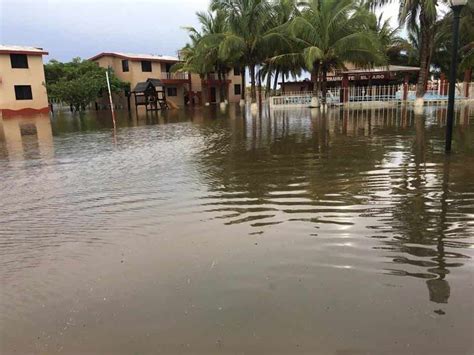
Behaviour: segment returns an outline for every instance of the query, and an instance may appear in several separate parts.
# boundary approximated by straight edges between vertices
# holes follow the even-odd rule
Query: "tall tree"
[[[223,58],[219,53],[219,47],[227,27],[226,18],[221,10],[216,12],[196,12],[201,29],[199,30],[193,27],[187,27],[186,30],[188,31],[191,42],[186,45],[181,51],[183,61],[173,66],[172,70],[177,71],[187,71],[199,74],[202,80],[208,73],[213,73],[217,74],[219,82],[219,93],[220,101],[224,102],[226,98],[226,92],[225,88],[222,84],[226,79],[229,67],[230,58]]]
[[[401,25],[406,25],[408,30],[412,30],[419,25],[419,59],[420,71],[417,86],[416,95],[418,99],[422,99],[425,93],[430,73],[430,69],[434,42],[436,31],[435,25],[439,14],[439,4],[448,2],[445,0],[405,0],[400,1],[399,14],[399,21]],[[368,0],[374,6],[382,6],[388,3],[394,2],[396,0]]]
[[[94,62],[75,57],[71,62],[65,63],[53,60],[45,65],[45,74],[47,91],[49,96],[66,103],[78,111],[85,109],[87,105],[107,92],[107,85],[105,73],[107,69],[100,67]],[[111,70],[110,75],[111,90],[117,94],[125,89],[129,89],[129,83],[124,82],[117,78]]]
[[[385,58],[381,50],[380,41],[376,35],[370,28],[370,21],[371,15],[369,11],[356,5],[353,0],[308,0],[302,4],[301,14],[293,19],[289,27],[289,31],[294,37],[296,44],[297,52],[287,53],[274,57],[277,62],[282,60],[295,63],[303,61],[306,69],[311,72],[317,95],[322,91],[322,102],[326,103],[327,87],[327,75],[330,71],[341,68],[345,68],[346,63],[351,63],[368,66],[377,63],[383,63]]]
[[[262,63],[265,59],[268,52],[272,52],[275,47],[284,40],[281,32],[275,30],[272,24],[272,8],[270,2],[266,0],[211,0],[211,9],[225,12],[226,14],[228,29],[220,45],[220,54],[223,58],[233,56],[240,58],[241,62],[249,68],[251,84],[251,97],[252,103],[256,103],[256,66]]]
[[[459,46],[460,50],[460,68],[467,73],[468,77],[464,78],[470,81],[474,64],[474,0],[469,0],[467,5],[463,9],[461,13]],[[444,18],[438,21],[437,42],[434,46],[435,50],[432,63],[442,71],[447,73],[449,68],[449,53],[451,53],[453,43],[452,42],[452,31],[453,13],[449,12]],[[463,74],[460,70],[459,75],[462,76]]]

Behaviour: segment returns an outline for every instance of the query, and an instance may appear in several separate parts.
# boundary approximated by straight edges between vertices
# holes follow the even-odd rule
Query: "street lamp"
[[[447,153],[451,152],[452,140],[452,135],[454,120],[455,89],[456,81],[456,74],[458,58],[459,27],[460,18],[460,14],[463,7],[467,4],[468,0],[450,0],[449,2],[453,12],[453,34],[452,53],[450,69],[449,82],[449,89],[448,106],[447,117],[446,140],[446,144],[445,148]]]

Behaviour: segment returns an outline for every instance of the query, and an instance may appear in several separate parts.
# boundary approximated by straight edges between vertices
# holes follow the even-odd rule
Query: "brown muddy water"
[[[406,109],[331,111],[325,116],[306,110],[264,112],[256,117],[233,106],[224,114],[211,109],[131,116],[121,112],[115,137],[108,112],[91,112],[81,116],[58,112],[54,117],[8,118],[0,125],[0,354],[474,354],[474,108],[461,109],[455,129],[454,153],[447,159],[443,152],[446,108],[427,108],[421,117]]]

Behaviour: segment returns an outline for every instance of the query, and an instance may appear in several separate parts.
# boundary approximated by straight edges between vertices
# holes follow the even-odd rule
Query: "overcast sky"
[[[98,53],[109,51],[170,55],[174,55],[187,42],[187,35],[182,26],[197,26],[195,12],[207,9],[210,0],[0,0],[0,44],[40,46],[51,53],[47,60],[54,58],[63,61],[67,61],[74,57],[88,58]],[[384,10],[384,17],[392,17],[395,25],[398,4],[394,4]]]

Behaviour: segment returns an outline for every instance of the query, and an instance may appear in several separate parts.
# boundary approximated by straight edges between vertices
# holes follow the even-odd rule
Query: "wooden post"
[[[469,98],[469,89],[472,76],[472,68],[465,70],[464,77],[464,96],[467,98]]]
[[[408,96],[409,78],[409,74],[407,73],[405,73],[403,87],[403,101],[407,101],[408,100]]]
[[[109,98],[111,108],[112,118],[114,126],[114,128],[116,123],[115,120],[115,112],[113,104],[111,89],[109,77],[109,70],[107,70],[106,73],[106,79],[108,88]]]
[[[129,113],[131,110],[131,96],[130,92],[128,92],[126,93],[127,101],[127,106]]]

